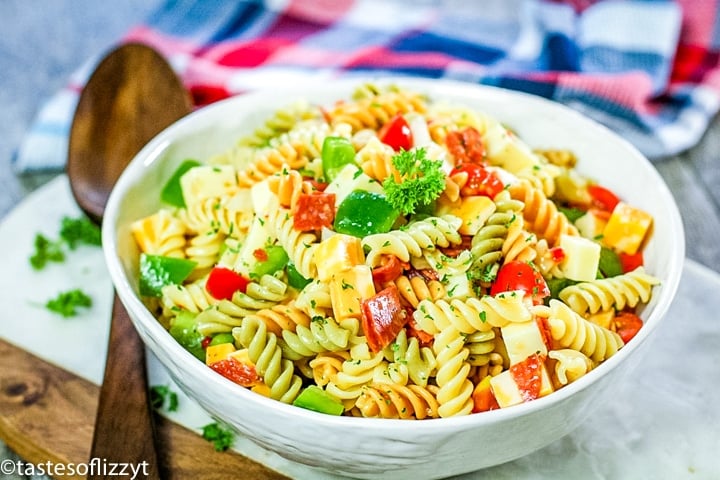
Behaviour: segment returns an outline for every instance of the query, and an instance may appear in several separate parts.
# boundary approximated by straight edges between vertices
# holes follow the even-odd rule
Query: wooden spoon
[[[125,44],[110,52],[99,64],[82,91],[70,131],[67,171],[73,196],[82,210],[97,223],[101,223],[109,195],[116,181],[134,155],[156,134],[191,111],[191,99],[185,88],[162,56],[149,47],[141,44]],[[160,478],[154,440],[154,430],[146,376],[144,346],[122,304],[115,294],[105,371],[100,393],[90,459],[96,458],[103,462],[123,462],[145,466],[143,478]],[[101,472],[95,472],[90,478],[106,478]]]

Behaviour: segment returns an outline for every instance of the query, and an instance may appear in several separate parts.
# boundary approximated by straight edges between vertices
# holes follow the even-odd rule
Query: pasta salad
[[[635,309],[647,303],[659,280],[644,270],[643,249],[650,234],[653,217],[575,170],[577,159],[569,149],[533,150],[508,126],[482,112],[393,85],[362,84],[348,97],[323,106],[299,101],[271,115],[229,150],[211,158],[185,160],[159,192],[163,208],[131,224],[132,233],[140,251],[139,289],[148,306],[176,340],[215,373],[262,396],[327,414],[384,418],[423,419],[467,415],[520,404],[548,395],[578,379],[620,350],[643,326]]]

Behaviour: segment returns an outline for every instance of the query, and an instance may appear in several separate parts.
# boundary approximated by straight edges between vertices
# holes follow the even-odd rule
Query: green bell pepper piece
[[[176,170],[166,183],[161,191],[161,200],[166,203],[174,206],[182,208],[186,207],[180,182],[180,178],[190,169],[202,164],[195,160],[185,160]]]
[[[186,279],[198,263],[186,259],[146,254],[142,253],[140,257],[140,276],[139,287],[141,296],[158,297],[162,295],[161,289],[167,285],[179,285]]]
[[[287,254],[281,245],[269,245],[263,249],[267,255],[267,260],[258,261],[253,267],[250,273],[250,278],[259,278],[266,274],[272,274],[279,270],[283,269],[286,265],[289,259]]]
[[[558,278],[554,277],[552,278],[546,279],[546,282],[550,291],[550,296],[545,298],[545,301],[548,302],[552,298],[557,299],[560,291],[566,287],[572,285],[576,284],[578,282],[565,278]]]
[[[585,215],[586,211],[573,207],[559,207],[558,210],[563,213],[570,222],[573,223],[581,217]]]
[[[212,337],[212,338],[208,344],[208,346],[212,346],[221,344],[230,343],[234,343],[234,336],[230,333],[219,333]]]
[[[294,401],[292,405],[318,412],[333,415],[341,415],[344,410],[343,404],[333,398],[322,389],[315,385],[310,385],[302,391]]]
[[[385,196],[363,190],[353,190],[341,203],[338,208],[334,222],[334,228],[336,232],[355,236],[361,238],[368,235],[389,232],[400,214],[398,210],[394,209],[386,199]]]
[[[183,310],[176,315],[173,319],[169,331],[170,335],[187,350],[203,362],[205,361],[205,350],[202,345],[204,338],[197,330],[196,315],[195,313]]]
[[[343,137],[329,136],[324,139],[321,152],[321,157],[324,177],[327,182],[331,182],[336,176],[339,171],[347,164],[356,164],[355,159],[355,150],[350,140]]]
[[[293,263],[288,263],[286,269],[287,276],[289,285],[297,290],[301,290],[313,280],[306,278],[299,273]]]
[[[623,272],[622,264],[618,255],[612,250],[606,247],[601,247],[598,269],[602,277],[606,278],[621,275]]]

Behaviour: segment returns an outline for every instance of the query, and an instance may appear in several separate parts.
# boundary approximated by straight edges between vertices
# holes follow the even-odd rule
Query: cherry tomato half
[[[378,138],[384,143],[392,147],[395,151],[406,150],[410,150],[413,145],[413,136],[409,125],[405,118],[400,113],[391,119],[382,127],[378,133]]]
[[[527,262],[517,261],[512,261],[502,266],[498,272],[496,279],[491,288],[490,295],[495,295],[503,292],[520,290],[531,296],[534,304],[541,304],[544,298],[550,295],[550,291],[545,280],[542,276],[540,272]]]
[[[461,188],[461,194],[465,196],[476,195],[482,195],[493,198],[503,190],[504,186],[499,177],[493,172],[475,163],[462,163],[453,169],[453,173],[465,172],[468,176],[467,183]]]
[[[587,187],[593,203],[598,208],[611,213],[620,200],[615,194],[608,189],[598,185],[590,185]]]
[[[619,312],[616,316],[614,320],[617,332],[625,343],[627,343],[636,335],[643,325],[642,319],[634,313],[628,312]]]

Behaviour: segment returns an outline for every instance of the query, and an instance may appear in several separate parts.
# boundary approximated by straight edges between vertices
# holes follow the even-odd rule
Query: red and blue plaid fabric
[[[342,76],[372,77],[396,75],[451,79],[524,91],[558,101],[580,111],[615,130],[654,160],[688,149],[697,142],[720,107],[720,8],[715,0],[607,0],[603,1],[495,0],[473,1],[319,0],[168,0],[142,24],[128,32],[122,40],[149,43],[165,55],[181,76],[199,106],[230,96],[262,88],[281,89],[285,87],[328,82]],[[92,60],[40,112],[17,155],[17,170],[60,168],[64,165],[68,129],[80,89],[93,64]]]

